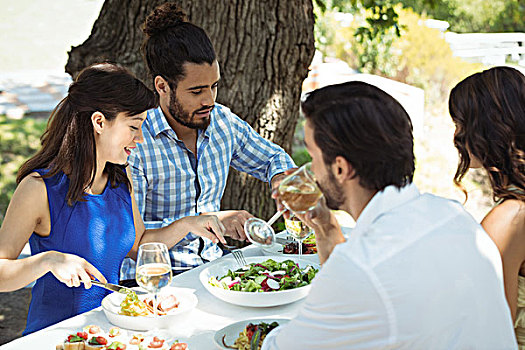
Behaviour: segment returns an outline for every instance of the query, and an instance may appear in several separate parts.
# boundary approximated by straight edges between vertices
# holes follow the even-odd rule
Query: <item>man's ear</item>
[[[91,119],[94,130],[96,134],[102,134],[102,133],[107,125],[107,121],[105,117],[101,112],[97,111],[91,115]]]
[[[333,162],[331,168],[333,174],[336,180],[341,183],[354,177],[355,171],[353,167],[345,158],[341,156],[337,156]]]
[[[167,81],[162,77],[159,75],[157,75],[154,80],[155,89],[160,96],[162,96],[166,95],[169,90],[169,85]]]

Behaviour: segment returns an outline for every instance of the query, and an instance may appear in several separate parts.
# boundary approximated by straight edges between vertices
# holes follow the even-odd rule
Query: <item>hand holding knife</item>
[[[92,280],[91,283],[96,286],[104,288],[113,292],[119,292],[117,293],[127,294],[130,292],[134,292],[138,295],[144,294],[148,294],[146,292],[138,290],[134,290],[130,289],[130,288],[115,284],[109,283],[103,283],[96,280]]]

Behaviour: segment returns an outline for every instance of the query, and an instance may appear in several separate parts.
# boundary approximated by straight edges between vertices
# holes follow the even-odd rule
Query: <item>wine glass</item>
[[[282,203],[291,211],[300,214],[304,214],[315,207],[323,194],[317,185],[314,174],[311,169],[311,163],[306,163],[294,172],[283,179],[278,188]]]
[[[293,237],[298,243],[298,254],[301,255],[303,254],[302,249],[302,243],[305,238],[309,236],[313,233],[313,230],[309,227],[296,216],[292,213],[289,219],[285,219],[285,225],[287,233]]]
[[[300,214],[303,214],[314,208],[321,197],[322,193],[316,183],[314,174],[311,169],[311,163],[306,163],[294,172],[283,179],[278,188],[281,200],[287,209]],[[245,222],[244,227],[246,235],[250,242],[256,245],[265,246],[272,246],[275,242],[275,233],[271,225],[283,214],[285,210],[277,212],[268,222],[258,218],[250,218]]]
[[[140,246],[139,245],[136,268],[136,280],[139,286],[140,286],[149,292],[154,294],[154,316],[157,317],[157,295],[160,290],[170,284],[172,277],[171,265],[170,258],[167,246],[162,243],[147,243]]]

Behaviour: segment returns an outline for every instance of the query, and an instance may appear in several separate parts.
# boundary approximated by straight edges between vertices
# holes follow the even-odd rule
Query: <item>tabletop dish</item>
[[[261,247],[262,251],[264,255],[273,256],[282,256],[292,258],[298,258],[307,260],[318,264],[320,263],[319,259],[318,254],[301,254],[303,255],[295,254],[289,254],[283,252],[284,246],[276,242],[273,246],[267,247]],[[341,229],[344,236],[347,240],[352,230],[352,227],[342,226]],[[288,240],[291,242],[294,240],[289,236],[285,229],[284,231],[276,234],[276,237],[283,238],[283,239],[289,237]]]
[[[56,345],[56,350],[133,350],[146,349],[175,350],[189,350],[188,344],[175,339],[166,331],[158,330],[150,331],[143,333],[135,333],[116,327],[111,327],[108,332],[95,325],[88,325],[81,330],[71,331],[62,334],[70,334],[64,337],[64,341]]]
[[[210,279],[220,277],[226,275],[229,270],[234,271],[241,268],[233,258],[228,257],[214,263],[202,270],[199,276],[202,285],[214,296],[224,301],[241,306],[260,307],[267,307],[288,304],[303,298],[308,294],[311,286],[310,284],[292,289],[284,290],[276,290],[264,292],[256,292],[238,291],[226,289],[210,284]],[[309,266],[315,269],[319,270],[321,266],[310,261],[302,259],[292,258],[288,256],[258,256],[254,257],[246,257],[247,264],[256,263],[260,264],[270,259],[280,262],[291,260],[297,264],[302,271]]]
[[[303,255],[283,253],[284,245],[276,243],[272,246],[268,247],[261,247],[263,254],[269,256],[281,256],[286,258],[295,259],[300,258],[314,263],[319,264],[319,259],[318,254],[301,254]],[[288,235],[286,231],[283,231],[275,235],[277,237],[285,239]],[[289,238],[288,241],[298,243],[292,239],[294,238]]]
[[[120,293],[111,293],[102,300],[102,308],[109,322],[117,326],[128,329],[140,331],[158,328],[168,328],[172,323],[180,318],[180,315],[190,311],[195,308],[198,302],[197,298],[191,289],[171,287],[164,287],[159,295],[174,295],[179,303],[178,307],[172,309],[165,314],[156,317],[152,316],[130,316],[121,314],[121,303],[127,296]],[[143,299],[152,295],[146,294],[138,296]]]
[[[230,349],[224,345],[225,342],[228,346],[234,344],[236,340],[249,324],[259,324],[263,322],[270,324],[276,322],[281,326],[289,322],[291,319],[277,318],[271,318],[268,317],[264,318],[257,318],[240,321],[231,324],[219,330],[215,333],[214,340],[215,345],[220,349]]]

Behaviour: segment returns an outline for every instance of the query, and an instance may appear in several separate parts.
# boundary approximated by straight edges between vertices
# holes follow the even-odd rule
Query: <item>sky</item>
[[[78,46],[87,39],[104,1],[100,0],[0,0],[0,72],[14,72],[28,70],[55,70],[63,71],[68,58],[67,53],[73,46]]]

